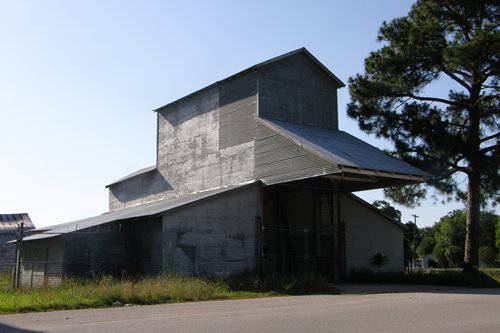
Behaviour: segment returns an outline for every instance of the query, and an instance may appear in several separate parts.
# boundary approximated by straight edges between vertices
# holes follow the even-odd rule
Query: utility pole
[[[21,222],[18,228],[17,246],[16,249],[16,264],[14,278],[14,288],[18,288],[19,286],[20,279],[21,259],[22,242],[24,234],[24,222]]]
[[[414,219],[413,237],[413,268],[415,268],[416,252],[416,224],[417,218],[419,218],[420,217],[415,214],[411,215]]]

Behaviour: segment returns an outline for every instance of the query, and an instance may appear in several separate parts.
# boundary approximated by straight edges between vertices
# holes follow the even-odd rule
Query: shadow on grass
[[[314,275],[303,276],[297,275],[270,275],[262,277],[262,276],[247,274],[241,274],[243,275],[230,276],[225,281],[230,290],[235,291],[256,292],[281,294],[282,295],[301,295],[324,294],[340,294],[339,290],[334,287],[330,281],[323,277]]]

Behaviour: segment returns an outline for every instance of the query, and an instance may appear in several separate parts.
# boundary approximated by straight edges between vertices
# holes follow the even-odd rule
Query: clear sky
[[[380,47],[376,42],[377,31],[383,21],[407,14],[413,1],[402,0],[354,1],[293,1],[199,1],[49,0],[39,1],[0,0],[0,213],[28,212],[37,227],[45,226],[97,215],[107,211],[108,193],[104,186],[127,174],[155,163],[156,118],[152,110],[255,64],[304,46],[346,84],[350,76],[363,72],[363,61],[370,51]],[[448,212],[463,205],[434,205],[429,201],[412,211],[398,206],[403,213],[403,223],[411,219],[411,214],[419,214],[418,225],[430,225]],[[344,115],[349,96],[346,88],[339,90],[340,128],[378,147],[386,144],[359,131],[356,123]],[[361,195],[369,202],[383,198],[381,191],[373,191]]]

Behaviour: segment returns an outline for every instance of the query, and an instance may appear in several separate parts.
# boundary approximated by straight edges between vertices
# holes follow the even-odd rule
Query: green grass
[[[64,280],[59,286],[16,290],[12,287],[12,279],[10,275],[4,273],[0,278],[0,314],[74,309],[108,307],[114,304],[155,304],[230,299],[252,298],[318,292],[332,293],[336,292],[326,280],[316,277],[298,277],[260,278],[249,275],[245,275],[214,280],[176,275],[167,275],[155,277],[147,277],[139,279],[115,279],[106,277],[93,281],[79,281],[68,279]]]
[[[392,273],[389,272],[376,273],[369,271],[355,271],[350,274],[349,282],[370,283],[383,283],[406,284],[420,284],[433,285],[456,286],[474,287],[478,288],[491,287],[500,287],[500,269],[481,269],[475,274],[463,274],[461,269],[421,269],[410,272]]]

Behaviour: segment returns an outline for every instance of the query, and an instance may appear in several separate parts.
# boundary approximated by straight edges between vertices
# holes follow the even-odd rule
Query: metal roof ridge
[[[154,112],[158,112],[163,109],[170,106],[181,102],[193,96],[210,89],[218,86],[223,83],[234,79],[242,75],[257,69],[263,67],[281,60],[299,53],[303,53],[308,57],[318,66],[341,87],[345,87],[345,84],[314,56],[304,47],[302,47],[297,49],[261,62],[255,65],[249,67],[241,71],[227,77],[221,80],[217,81],[191,93],[171,102],[157,108],[152,111]]]

